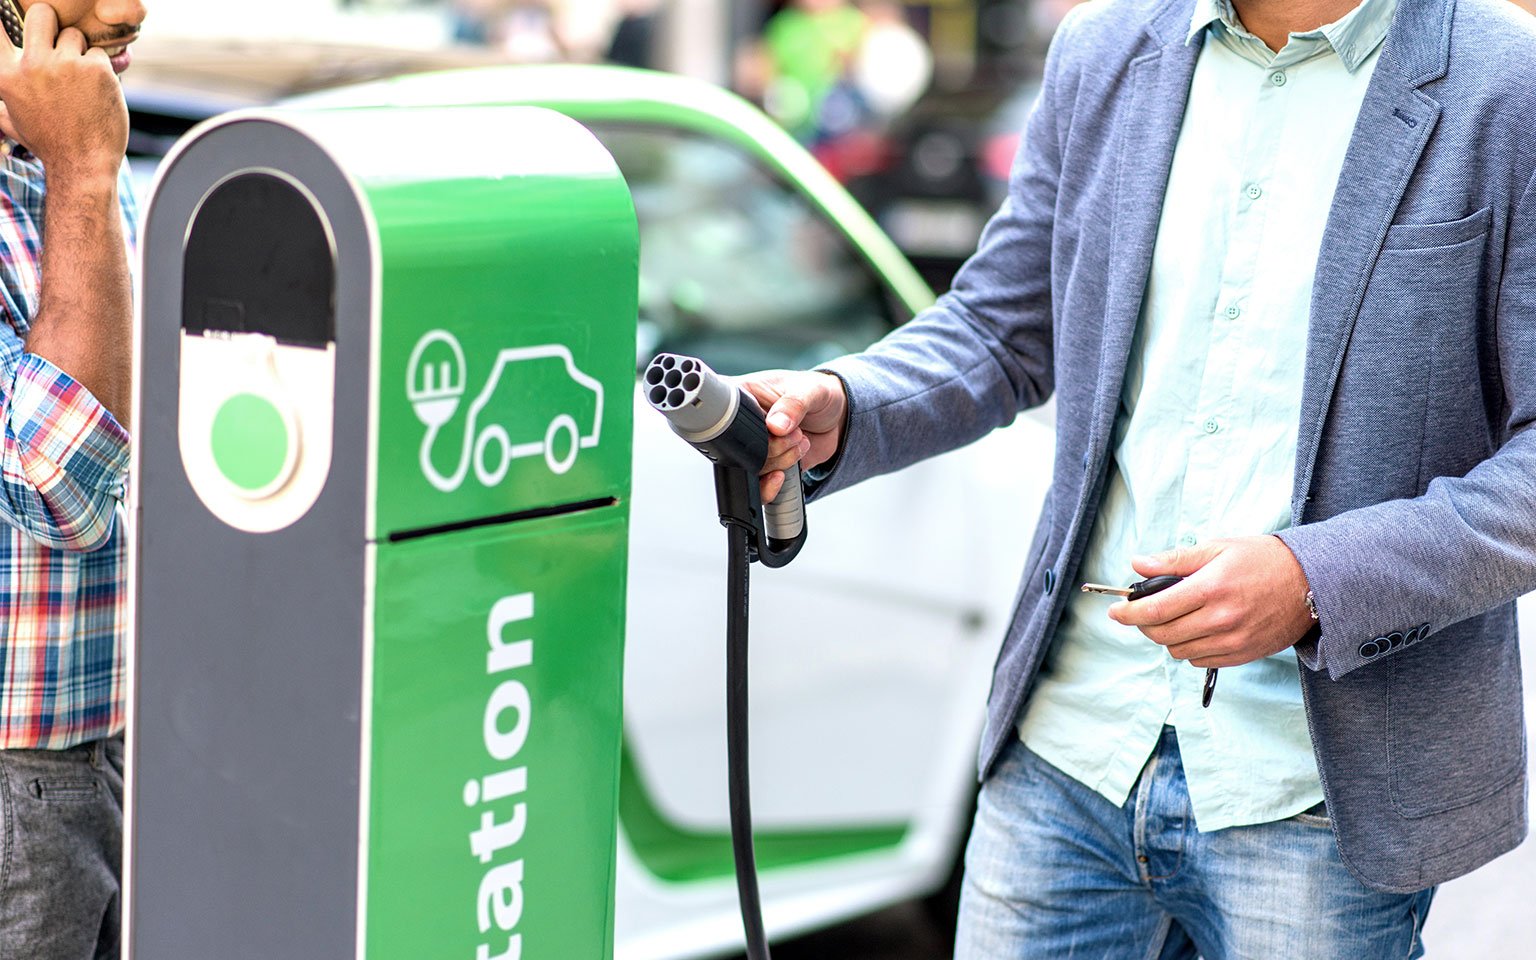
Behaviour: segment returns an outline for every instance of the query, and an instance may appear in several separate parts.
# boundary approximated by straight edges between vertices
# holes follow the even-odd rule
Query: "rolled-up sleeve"
[[[112,532],[118,506],[125,496],[129,458],[129,436],[119,421],[82,385],[43,357],[21,352],[13,341],[0,368],[0,402],[3,406],[4,432],[0,455],[0,510],[5,520],[46,546],[64,550],[91,551],[106,543]]]

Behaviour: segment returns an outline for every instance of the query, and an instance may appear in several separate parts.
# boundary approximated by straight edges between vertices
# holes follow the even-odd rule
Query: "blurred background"
[[[260,17],[249,6],[192,0],[151,0],[151,16],[129,84],[144,86],[166,69],[225,107],[274,101],[289,94],[402,72],[482,62],[613,62],[680,73],[729,87],[760,105],[795,135],[871,213],[934,288],[942,292],[998,202],[1051,35],[1075,0],[492,0],[268,0]],[[166,132],[177,135],[186,125],[172,122]],[[1535,11],[1536,0],[1511,0]]]
[[[400,72],[483,62],[613,62],[681,73],[732,88],[764,108],[796,136],[869,209],[933,287],[943,290],[998,201],[1051,34],[1074,0],[744,0],[271,0],[259,18],[247,6],[191,0],[152,0],[149,21],[126,83],[137,93],[135,134],[145,134],[144,99],[160,86],[171,88],[167,113],[205,115],[228,107],[271,102],[287,95]],[[185,117],[172,117],[163,132],[172,138],[186,128]]]

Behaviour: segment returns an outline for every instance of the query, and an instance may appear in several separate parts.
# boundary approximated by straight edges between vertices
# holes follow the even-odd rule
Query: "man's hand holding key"
[[[1304,637],[1314,623],[1305,599],[1309,589],[1305,574],[1287,546],[1273,535],[1214,540],[1132,560],[1132,566],[1142,577],[1179,576],[1183,581],[1140,600],[1115,602],[1108,611],[1111,620],[1138,628],[1150,639],[1168,648],[1170,655],[1199,667],[1214,668],[1242,665],[1286,649]]]

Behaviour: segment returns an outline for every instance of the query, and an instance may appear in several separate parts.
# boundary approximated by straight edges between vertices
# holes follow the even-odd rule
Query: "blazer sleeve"
[[[1421,497],[1379,503],[1279,533],[1303,567],[1315,597],[1321,634],[1297,648],[1304,664],[1336,679],[1407,642],[1415,642],[1448,625],[1508,603],[1536,587],[1536,180],[1534,176],[1512,210],[1503,272],[1493,310],[1505,402],[1509,412],[1504,445],[1463,476],[1434,478]]]
[[[822,368],[843,380],[850,403],[843,445],[830,468],[808,473],[807,493],[824,494],[959,447],[1011,422],[1020,410],[1042,404],[1054,390],[1051,267],[1053,225],[1061,171],[1062,134],[1069,113],[1063,110],[1063,50],[1068,49],[1075,10],[1059,28],[1048,56],[1041,92],[1029,117],[1011,172],[1007,198],[984,230],[976,253],[961,268],[951,289],[930,308],[865,351],[830,362]]]

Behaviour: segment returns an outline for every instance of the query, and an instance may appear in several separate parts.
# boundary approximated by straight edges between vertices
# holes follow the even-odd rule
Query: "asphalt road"
[[[1536,910],[1532,909],[1530,892],[1536,873],[1536,841],[1527,840],[1521,847],[1477,871],[1443,886],[1437,893],[1423,934],[1427,960],[1529,960],[1536,955]],[[908,903],[839,927],[773,947],[773,960],[948,960],[945,945],[917,906]],[[1536,717],[1536,649],[1522,649],[1527,722]],[[1536,595],[1523,599],[1520,613],[1523,621],[1536,620]]]
[[[947,943],[937,933],[917,904],[902,904],[861,920],[772,946],[773,960],[946,960],[950,955]],[[744,960],[743,954],[730,960]]]

